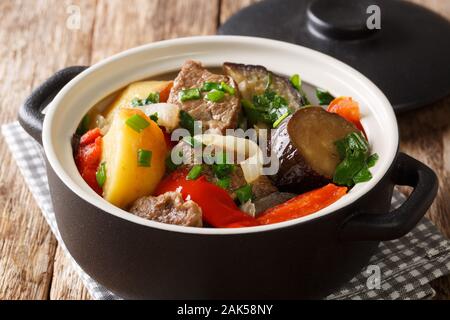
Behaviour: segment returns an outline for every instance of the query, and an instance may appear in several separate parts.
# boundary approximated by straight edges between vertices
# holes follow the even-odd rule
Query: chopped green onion
[[[151,104],[155,104],[160,102],[160,97],[159,93],[155,92],[157,93],[150,93],[146,99],[145,98],[145,102],[144,100],[145,105]]]
[[[319,101],[319,104],[322,105],[328,105],[333,101],[335,97],[328,92],[328,91],[318,88],[316,90],[316,95]]]
[[[134,107],[142,106],[143,105],[143,101],[141,99],[137,98],[133,98],[131,101],[131,106]]]
[[[235,191],[237,197],[241,204],[243,204],[252,199],[252,189],[251,185],[247,184],[246,184]]]
[[[99,186],[102,187],[106,181],[106,163],[104,162],[102,163],[101,163],[96,173],[96,180]]]
[[[230,187],[231,183],[231,179],[230,177],[226,177],[217,180],[216,185],[223,189],[227,190]]]
[[[156,123],[158,123],[159,118],[158,117],[158,113],[156,112],[148,117],[150,118],[150,119]]]
[[[201,98],[201,94],[200,89],[196,88],[191,88],[193,89],[188,89],[182,90],[179,94],[179,98],[181,102],[183,102],[191,100],[196,100]]]
[[[138,114],[134,114],[134,115],[128,118],[125,123],[131,128],[137,132],[139,133],[150,125],[150,123],[145,119],[139,115]]]
[[[219,102],[223,100],[225,96],[225,94],[223,91],[219,91],[219,90],[214,89],[207,93],[205,99],[214,102]]]
[[[202,169],[202,165],[198,164],[199,165],[194,165],[190,171],[189,172],[186,178],[188,180],[195,180],[201,175]]]
[[[156,92],[156,93],[151,92],[146,99],[133,98],[131,101],[131,106],[133,107],[137,107],[152,104],[159,103],[160,101],[160,97],[159,93]]]
[[[195,120],[190,114],[183,110],[180,110],[179,114],[180,120],[180,126],[183,128],[187,129],[190,133],[192,135],[194,135],[195,127]]]
[[[290,113],[286,113],[284,114],[274,122],[273,127],[273,128],[277,128],[283,121],[285,119],[289,116]]]
[[[214,164],[212,165],[212,169],[215,175],[218,179],[221,179],[227,177],[234,171],[236,165],[227,163],[227,154],[223,152],[220,152],[216,154],[215,160],[216,160]]]
[[[220,84],[216,82],[204,82],[203,87],[202,85],[201,91],[208,92],[214,89],[218,90],[222,90],[221,84]]]
[[[81,136],[82,135],[86,133],[89,129],[90,118],[88,114],[86,114],[83,118],[76,131],[77,134]]]
[[[220,87],[221,90],[231,95],[235,95],[235,89],[226,83],[225,82],[221,82]]]
[[[293,87],[298,91],[302,90],[301,89],[301,85],[302,85],[301,79],[299,75],[300,74],[294,74],[290,79],[290,81]]]
[[[379,158],[379,155],[375,153],[370,156],[369,157],[367,160],[367,164],[368,168],[372,168],[374,165],[375,167],[375,165]]]
[[[138,152],[138,167],[149,167],[151,166],[152,152],[153,151],[143,149],[139,149]]]

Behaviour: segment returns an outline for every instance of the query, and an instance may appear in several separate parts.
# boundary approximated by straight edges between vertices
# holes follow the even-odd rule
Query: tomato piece
[[[257,219],[262,225],[287,221],[312,214],[330,205],[338,200],[347,193],[347,187],[340,187],[333,184],[329,184],[323,187],[297,196],[291,199],[286,202],[272,208],[270,208],[261,214]]]
[[[81,137],[80,142],[78,149],[76,153],[75,160],[77,167],[81,175],[86,182],[94,191],[100,195],[102,194],[102,188],[98,184],[96,178],[96,173],[101,160],[102,152],[102,138],[100,130],[97,128],[89,131]]]
[[[335,113],[339,115],[355,125],[359,130],[364,132],[363,126],[360,121],[361,118],[359,104],[350,97],[338,97],[333,100],[330,104],[327,109],[328,112]]]

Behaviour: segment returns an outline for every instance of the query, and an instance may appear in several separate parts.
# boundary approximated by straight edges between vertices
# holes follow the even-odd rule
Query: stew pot
[[[379,89],[364,76],[347,65],[321,53],[296,45],[258,38],[227,36],[208,36],[187,38],[158,42],[126,51],[90,67],[71,67],[58,72],[33,92],[20,111],[19,120],[24,129],[43,146],[47,162],[48,179],[58,226],[63,240],[70,253],[84,271],[101,284],[123,298],[139,299],[262,298],[315,298],[324,297],[363,269],[376,251],[380,241],[398,238],[410,231],[428,210],[437,192],[437,178],[433,171],[418,161],[398,151],[399,141],[397,123],[390,103]],[[312,215],[278,224],[249,228],[229,229],[196,228],[162,224],[135,216],[108,203],[89,188],[77,171],[72,154],[71,137],[86,112],[103,98],[132,82],[161,74],[178,70],[186,59],[200,60],[208,67],[219,66],[226,61],[263,65],[278,73],[288,75],[298,72],[307,83],[327,89],[334,95],[350,96],[360,102],[363,124],[373,150],[381,158],[372,170],[373,178],[369,182],[356,185],[346,196],[330,206]],[[407,201],[400,207],[389,213],[393,185],[407,185],[414,189]],[[41,110],[47,106],[45,117]]]

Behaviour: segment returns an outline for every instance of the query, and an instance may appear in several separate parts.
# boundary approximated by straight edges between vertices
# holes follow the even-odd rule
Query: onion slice
[[[217,134],[205,134],[201,135],[198,135],[193,138],[207,146],[214,146],[224,151],[236,154],[237,159],[241,158],[245,160],[238,162],[243,171],[244,177],[247,183],[252,183],[262,175],[263,167],[263,153],[259,146],[253,141],[243,138],[232,136],[225,136]]]
[[[166,103],[155,103],[157,104],[152,104],[136,107],[143,111],[148,117],[156,113],[158,118],[158,125],[165,127],[166,131],[170,132],[179,126],[179,120],[180,122],[179,115],[180,109],[177,105]]]

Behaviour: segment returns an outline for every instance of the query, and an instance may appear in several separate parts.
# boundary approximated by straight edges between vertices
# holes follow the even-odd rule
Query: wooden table
[[[218,25],[239,9],[257,0],[131,0],[5,0],[0,2],[0,124],[16,120],[18,107],[31,90],[56,71],[64,67],[74,65],[91,65],[111,55],[126,49],[159,40],[185,36],[215,34]],[[90,299],[89,295],[51,233],[8,150],[4,140],[0,138],[0,299]],[[428,215],[446,236],[450,237],[450,97],[421,110],[400,116],[401,149],[432,167],[440,176],[440,192]],[[445,16],[450,19],[450,1],[432,0],[413,0]],[[432,283],[441,298],[450,298],[450,278],[442,278]],[[74,29],[70,16],[78,7],[81,15],[80,29]]]

